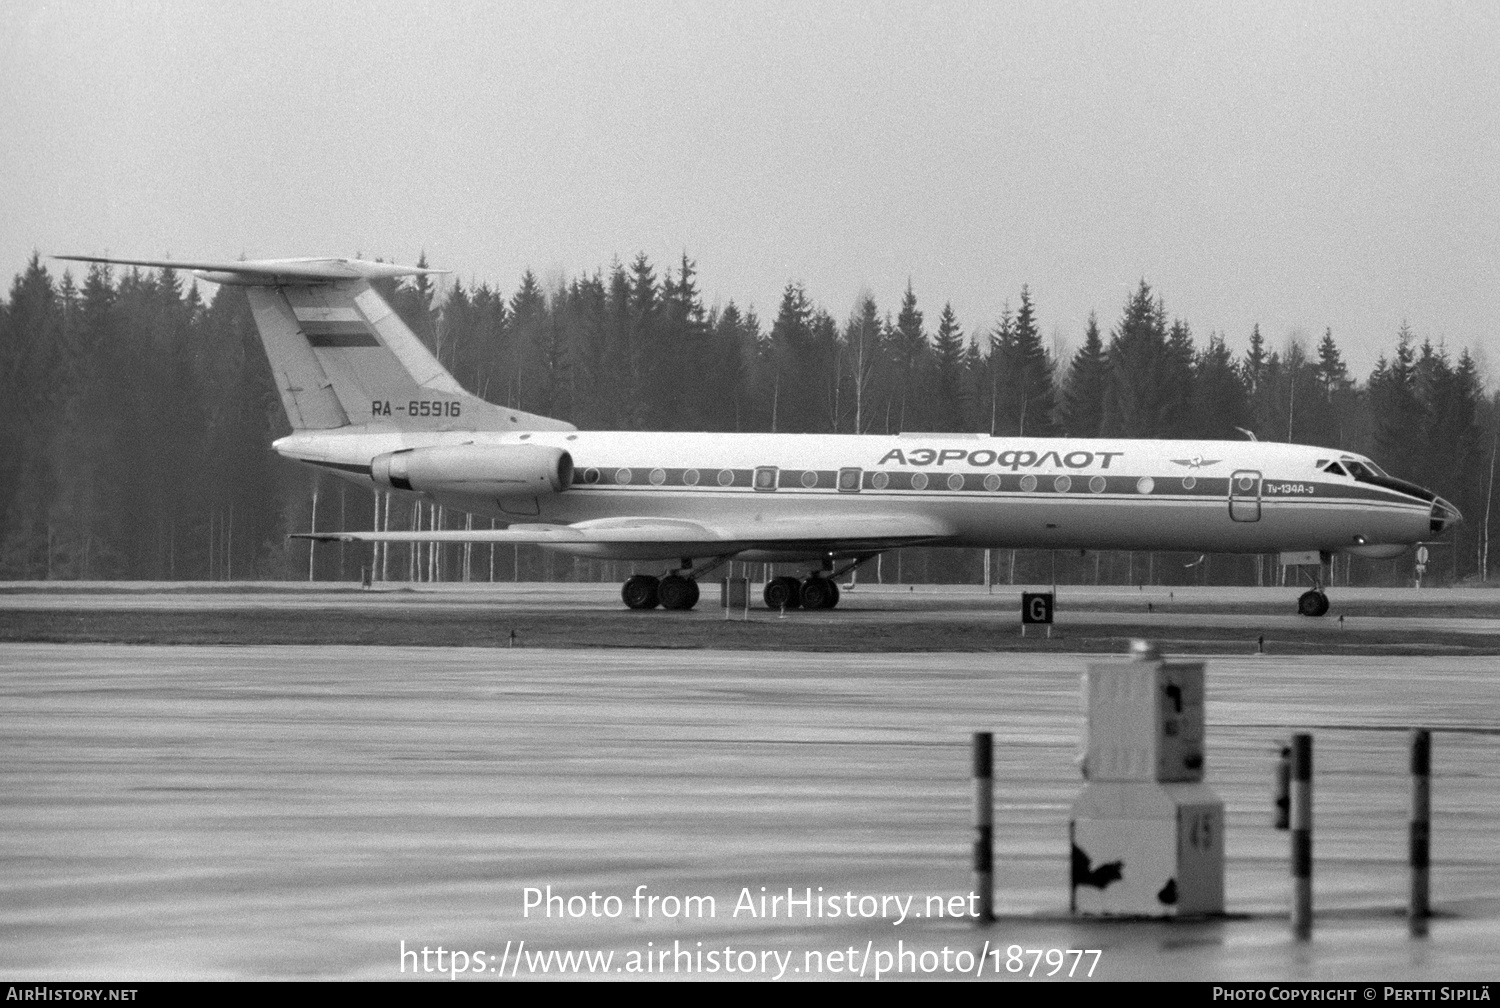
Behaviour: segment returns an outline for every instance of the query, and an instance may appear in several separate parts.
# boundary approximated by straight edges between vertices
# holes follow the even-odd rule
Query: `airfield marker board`
[[[1055,607],[1055,595],[1051,591],[1042,593],[1022,593],[1021,610],[1022,636],[1026,636],[1026,626],[1031,625],[1045,625],[1047,629],[1047,637],[1051,639],[1051,626],[1053,622]]]

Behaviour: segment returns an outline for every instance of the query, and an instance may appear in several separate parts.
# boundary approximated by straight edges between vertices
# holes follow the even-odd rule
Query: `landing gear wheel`
[[[839,601],[839,590],[837,584],[830,579],[821,577],[810,577],[801,583],[801,604],[804,609],[815,610],[833,609]]]
[[[1298,601],[1298,614],[1309,617],[1320,617],[1327,614],[1330,604],[1328,598],[1322,591],[1314,589],[1302,594]]]
[[[659,603],[658,587],[659,583],[657,578],[647,575],[635,575],[625,580],[621,593],[622,599],[629,608],[642,610],[655,608]]]
[[[657,596],[663,608],[669,610],[689,610],[698,602],[700,595],[699,586],[695,580],[677,575],[668,575],[660,581],[657,590]]]
[[[797,578],[787,576],[773,579],[767,583],[763,591],[763,598],[767,607],[774,610],[798,608],[801,603],[802,586]]]

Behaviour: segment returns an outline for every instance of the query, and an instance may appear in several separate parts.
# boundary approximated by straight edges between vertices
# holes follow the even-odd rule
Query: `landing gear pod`
[[[371,461],[371,477],[377,485],[408,491],[461,493],[495,497],[531,496],[562,492],[572,483],[574,466],[570,453],[563,449],[541,445],[460,445],[412,449],[382,454]]]

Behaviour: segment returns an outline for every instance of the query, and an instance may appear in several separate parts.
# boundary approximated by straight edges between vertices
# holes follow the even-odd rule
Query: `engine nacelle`
[[[461,445],[402,450],[381,455],[371,461],[371,477],[376,484],[396,489],[432,493],[460,493],[500,498],[530,496],[561,492],[572,484],[574,466],[570,453],[563,449],[541,445]]]

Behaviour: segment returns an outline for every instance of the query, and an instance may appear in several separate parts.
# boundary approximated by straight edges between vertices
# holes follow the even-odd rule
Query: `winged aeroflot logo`
[[[1195,469],[1205,466],[1210,466],[1216,464],[1222,460],[1214,459],[1205,459],[1201,456],[1194,456],[1187,459],[1177,459],[1171,460],[1173,463]]]

